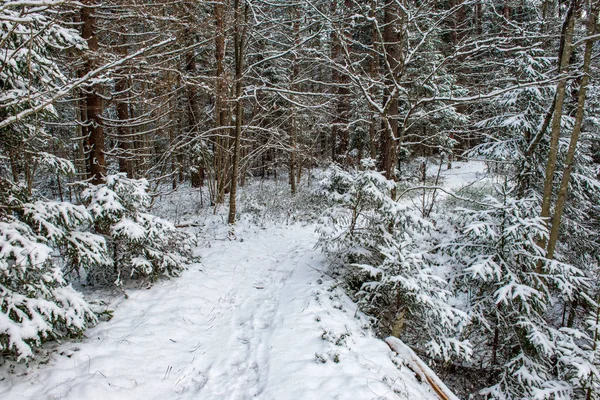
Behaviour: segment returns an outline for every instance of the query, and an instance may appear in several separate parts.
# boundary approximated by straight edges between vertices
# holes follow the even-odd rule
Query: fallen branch
[[[413,350],[396,337],[389,337],[384,340],[393,351],[403,358],[408,365],[409,368],[418,373],[420,377],[428,382],[431,387],[439,397],[441,400],[460,400],[452,392],[441,380],[417,355]]]
[[[203,224],[195,222],[190,222],[192,223],[188,223],[176,224],[175,227],[178,228],[182,228],[195,227],[199,227],[203,226]]]

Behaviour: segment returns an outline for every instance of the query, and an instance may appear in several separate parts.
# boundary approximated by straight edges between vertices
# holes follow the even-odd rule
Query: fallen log
[[[384,340],[393,351],[405,360],[409,368],[419,375],[422,380],[427,381],[436,394],[443,400],[459,400],[459,398],[455,395],[452,392],[430,368],[425,362],[421,360],[413,350],[399,339],[395,337],[389,337]]]

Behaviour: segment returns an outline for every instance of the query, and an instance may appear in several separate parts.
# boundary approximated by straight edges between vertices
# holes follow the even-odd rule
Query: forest
[[[179,376],[174,391],[162,398],[228,398],[301,399],[331,398],[600,399],[600,0],[0,0],[0,397],[24,398],[18,383],[52,365],[70,349],[133,318],[134,314],[170,290],[174,307],[189,303],[183,321],[213,300],[220,311],[228,290],[238,290],[232,301],[234,334],[228,354],[246,354],[253,363],[230,365],[216,373],[212,362],[201,385],[172,364],[163,366],[156,380]],[[284,372],[262,371],[262,358],[289,357],[273,321],[289,317],[309,333],[294,333],[293,341],[315,336],[322,351],[307,350],[311,362],[304,371],[280,370],[317,380],[321,366],[331,372],[319,394],[290,391]],[[377,376],[378,388],[369,395],[336,380],[336,369],[376,347],[396,378]],[[33,398],[140,398],[142,392],[101,393],[73,380],[67,392],[26,392]],[[246,260],[249,290],[211,274],[230,273],[236,280]],[[245,381],[256,363],[257,382],[251,389],[231,383]],[[423,379],[439,397],[417,393]],[[297,306],[290,298],[303,298],[312,306]],[[272,353],[262,349],[267,329]],[[306,310],[322,310],[314,317],[302,319]],[[198,371],[199,352],[188,367]],[[268,382],[279,381],[283,392]]]

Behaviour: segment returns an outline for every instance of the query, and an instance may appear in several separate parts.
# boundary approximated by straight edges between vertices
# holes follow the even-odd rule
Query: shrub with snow
[[[582,330],[553,323],[550,319],[553,306],[557,300],[571,302],[577,294],[589,286],[583,272],[567,264],[545,258],[545,251],[537,245],[539,238],[549,235],[544,221],[536,215],[535,201],[530,199],[516,199],[510,196],[510,192],[505,186],[498,189],[498,196],[485,199],[490,205],[477,210],[457,209],[459,236],[444,246],[444,250],[457,264],[456,296],[462,299],[470,321],[464,335],[473,345],[473,363],[486,372],[493,385],[480,392],[486,397],[498,399],[547,399],[569,399],[583,397],[592,382],[598,378],[598,371],[594,365],[593,340]]]
[[[121,285],[123,279],[129,277],[148,277],[155,279],[160,276],[177,276],[184,270],[191,257],[191,240],[189,236],[176,229],[172,223],[148,213],[151,199],[147,191],[149,185],[145,179],[136,180],[127,178],[124,174],[106,176],[106,184],[96,185],[88,184],[82,194],[94,222],[96,231],[106,237],[114,263],[112,268],[95,268],[87,272],[91,282],[114,282]]]
[[[34,347],[51,338],[79,335],[97,318],[81,295],[65,281],[62,268],[65,264],[60,255],[67,254],[71,261],[89,265],[107,262],[105,245],[102,238],[76,229],[91,220],[85,209],[65,203],[43,202],[28,203],[24,191],[0,178],[0,264],[0,351],[24,359],[32,356]]]
[[[328,198],[332,205],[321,218],[318,230],[320,237],[319,244],[334,263],[342,266],[342,273],[353,288],[363,310],[375,317],[385,326],[385,332],[401,337],[414,344],[424,346],[430,355],[447,360],[452,356],[469,357],[470,351],[468,343],[458,340],[457,336],[466,319],[465,314],[449,304],[450,292],[446,290],[448,283],[443,277],[434,272],[433,258],[428,255],[432,245],[432,232],[434,228],[429,222],[421,218],[419,212],[394,202],[390,193],[395,184],[378,172],[368,169],[356,172],[347,172],[335,166],[327,170],[321,183],[322,194]],[[373,163],[366,159],[365,167],[372,167]]]
[[[88,185],[83,195],[88,202],[87,206],[62,202],[39,200],[33,202],[27,190],[0,178],[0,352],[14,355],[21,359],[33,356],[34,347],[41,345],[45,340],[65,336],[80,335],[88,326],[96,321],[96,316],[79,292],[73,289],[65,278],[66,273],[73,277],[87,271],[89,281],[121,283],[123,277],[142,276],[155,278],[161,275],[178,275],[189,261],[191,251],[189,237],[179,231],[170,223],[145,212],[151,206],[146,181],[128,179],[121,175],[108,176],[105,184],[96,186]],[[93,226],[97,233],[89,232]]]

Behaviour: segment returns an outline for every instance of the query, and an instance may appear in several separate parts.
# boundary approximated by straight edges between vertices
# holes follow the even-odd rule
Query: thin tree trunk
[[[560,79],[556,91],[556,96],[553,119],[551,125],[551,137],[550,146],[546,168],[543,192],[543,196],[541,214],[541,218],[550,219],[550,212],[552,196],[554,175],[556,167],[560,134],[567,80],[567,70],[572,50],[572,40],[575,22],[575,6],[576,0],[572,0],[567,15],[567,25],[565,31],[564,44],[562,53],[560,58],[559,73],[563,75]],[[543,238],[540,243],[544,248],[547,242]],[[547,225],[550,226],[550,220]]]
[[[350,103],[349,76],[343,73],[339,75],[339,80],[337,106],[337,110],[336,114],[339,119],[338,121],[339,125],[337,131],[338,137],[337,141],[338,145],[337,154],[342,157],[344,164],[348,164],[348,154],[350,142],[349,137]],[[352,10],[353,0],[345,0],[342,15],[342,30],[345,43],[350,44],[352,37],[351,28],[348,23],[347,16],[352,15]]]
[[[574,127],[571,135],[570,142],[565,161],[565,167],[562,177],[551,226],[547,250],[547,258],[552,260],[555,250],[560,228],[561,220],[568,191],[571,173],[573,168],[574,158],[576,151],[583,122],[587,88],[590,79],[589,75],[593,48],[595,41],[589,39],[585,47],[583,68],[582,70],[583,76],[580,85],[578,96]],[[592,9],[589,17],[588,26],[588,37],[594,36],[596,31],[598,12],[598,3],[596,3]]]
[[[129,112],[129,107],[127,102],[122,96],[129,96],[129,88],[126,69],[123,68],[118,71],[121,76],[115,81],[115,90],[117,98],[116,110],[119,121],[117,128],[117,134],[118,146],[121,151],[119,157],[119,171],[127,173],[127,177],[132,178],[133,176],[132,160],[130,160],[130,128],[125,125],[130,117]],[[127,57],[127,47],[124,39],[122,39],[117,51],[120,57]]]
[[[481,0],[476,3],[475,8],[476,24],[476,34],[481,35],[483,31],[483,22],[482,24],[483,16],[483,8]]]
[[[339,145],[338,142],[339,136],[338,132],[340,123],[340,118],[336,111],[332,121],[331,134],[331,160],[335,162],[337,158]],[[331,59],[335,62],[339,61],[341,51],[340,50],[340,41],[339,34],[334,28],[330,34],[331,46]],[[334,67],[331,72],[331,80],[334,85],[339,84],[340,80],[341,80],[339,71]],[[331,1],[331,14],[333,18],[336,18],[337,8],[337,1]],[[336,97],[336,110],[339,97]],[[333,91],[335,92],[336,88],[334,87]]]
[[[303,165],[303,160],[297,160],[296,171],[297,176],[296,177],[296,185],[298,186],[300,184],[302,175]]]
[[[9,150],[10,165],[11,163],[11,170],[14,184],[15,183],[19,183],[19,171],[17,157],[16,153],[14,149]]]
[[[290,140],[289,169],[289,176],[290,190],[293,196],[296,192],[296,167],[297,161],[296,157],[297,141],[297,130],[296,111],[295,106],[291,103],[290,110],[289,133]],[[298,89],[296,82],[299,72],[299,66],[297,62],[297,56],[295,52],[292,54],[291,79],[290,89],[292,93],[296,92]],[[298,6],[294,6],[293,13],[293,23],[294,41],[297,46],[300,42],[300,23],[299,19]],[[293,99],[293,93],[289,96]]]
[[[236,95],[236,116],[235,127],[234,146],[232,160],[232,172],[228,220],[229,224],[235,224],[237,186],[239,174],[240,148],[242,129],[243,107],[242,93],[243,63],[246,28],[244,24],[248,6],[244,6],[244,21],[240,3],[246,0],[235,0],[234,5],[235,20],[236,22],[234,32],[236,87],[235,93]]]
[[[372,43],[372,52],[369,64],[370,74],[372,79],[376,80],[379,70],[379,56],[377,43],[378,39],[377,23],[376,21],[377,1],[373,0],[371,4],[370,16],[372,19],[372,35],[371,39]],[[371,160],[375,160],[377,156],[377,122],[376,113],[372,112],[369,130],[369,152]],[[376,97],[375,89],[371,89],[371,96]]]
[[[200,122],[198,116],[197,91],[195,86],[192,82],[187,88],[188,105],[187,110],[188,131],[192,137],[196,138],[199,134],[198,126]],[[204,183],[204,169],[203,160],[199,163],[194,162],[194,163],[191,175],[191,185],[195,188],[202,187]],[[196,73],[196,57],[193,49],[187,56],[186,71],[191,79]],[[193,37],[194,35],[191,31],[187,31],[187,37]]]
[[[528,147],[526,153],[526,159],[530,159],[536,150],[551,122],[556,108],[556,92],[553,100],[545,116],[540,129],[533,139],[529,142]],[[561,37],[558,54],[558,58],[559,64],[558,68],[560,69],[560,64],[562,61],[562,55],[564,51],[566,39],[567,39],[566,35],[570,25],[572,19],[565,19],[565,20],[561,29]],[[531,138],[526,137],[527,141]]]
[[[384,132],[385,132],[382,152],[383,154],[383,165],[386,178],[396,180],[395,168],[397,164],[397,148],[400,144],[398,134],[398,114],[399,110],[398,95],[395,85],[402,69],[401,54],[401,45],[402,37],[401,32],[402,26],[398,26],[401,21],[398,17],[398,8],[395,0],[386,0],[384,14],[384,18],[383,47],[385,51],[387,67],[386,76],[386,87],[385,100],[387,104],[387,111],[383,118]]]
[[[297,147],[296,138],[297,134],[296,130],[297,128],[295,115],[295,111],[292,105],[290,120],[290,134],[290,143],[289,168],[289,181],[291,194],[294,195],[296,192],[296,178],[295,174],[296,170],[296,145]]]
[[[217,1],[214,6],[215,26],[215,32],[216,84],[215,113],[216,127],[219,128],[229,125],[227,116],[226,95],[226,80],[224,64],[225,51],[224,6],[223,1]],[[213,164],[214,174],[216,181],[216,196],[214,199],[215,203],[219,204],[223,203],[227,184],[228,174],[228,163],[226,159],[228,155],[226,151],[229,149],[229,141],[225,136],[225,129],[220,129],[216,131],[216,136],[213,141]]]

